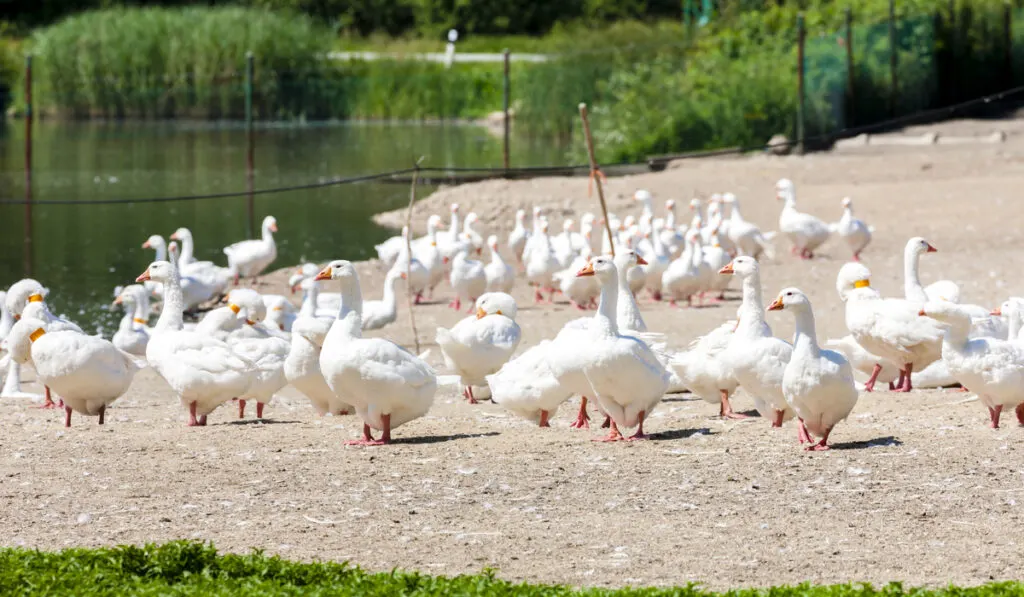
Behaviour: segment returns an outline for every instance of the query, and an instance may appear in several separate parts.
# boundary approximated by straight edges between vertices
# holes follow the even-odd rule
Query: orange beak
[[[442,258],[443,264],[448,264],[450,259],[448,259],[450,258],[446,256]]]
[[[315,276],[314,281],[319,281],[328,280],[332,278],[332,267],[326,267]]]
[[[145,249],[147,249],[151,248],[151,245],[149,241],[148,240],[142,244],[141,247]]]
[[[250,319],[246,319],[245,323],[248,325],[252,326],[256,325],[256,322]]]
[[[136,278],[136,282],[142,282],[151,280],[150,274],[148,269]]]
[[[927,248],[926,252],[930,252],[929,253],[933,252],[937,252],[937,249],[933,246],[929,244],[927,244]]]
[[[179,240],[177,233],[174,233],[169,236],[169,239],[174,240]]]
[[[927,314],[923,308],[919,311],[918,315],[921,316],[927,316]]]
[[[291,294],[296,294],[300,286],[297,284],[292,286],[291,286],[290,290]]]
[[[113,304],[118,305],[122,304],[122,298],[123,297],[119,296],[114,299]]]
[[[581,269],[577,272],[576,277],[591,276],[595,275],[594,267],[592,263],[588,263]]]
[[[269,230],[272,232],[276,233],[278,232],[278,228],[276,224],[277,223],[273,223],[269,226]]]
[[[734,270],[732,261],[728,264],[720,269],[718,273],[724,275],[729,275],[734,274]]]
[[[1000,316],[1002,315],[1001,308],[997,307],[990,312],[990,315],[996,316]]]
[[[400,274],[401,279],[407,279],[407,273],[403,272]]]
[[[480,319],[484,318],[487,314],[482,308],[478,308],[476,312],[476,319]]]
[[[782,310],[784,307],[781,297],[778,297],[768,306],[767,311],[773,311]]]
[[[648,262],[641,257],[640,255],[637,255],[637,264],[640,265],[648,265]]]

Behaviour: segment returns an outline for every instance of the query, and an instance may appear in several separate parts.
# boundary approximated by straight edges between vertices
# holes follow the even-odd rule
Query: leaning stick
[[[615,248],[614,237],[610,225],[601,179],[603,175],[600,171],[597,164],[594,147],[588,116],[587,107],[585,103],[580,103],[579,108],[584,130],[589,158],[590,168],[590,177],[595,183],[605,225],[606,232],[608,236],[612,257],[615,257]]]

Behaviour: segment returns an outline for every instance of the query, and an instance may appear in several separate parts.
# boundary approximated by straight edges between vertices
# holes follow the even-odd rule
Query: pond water
[[[246,132],[238,123],[180,122],[59,122],[37,121],[33,136],[33,194],[35,200],[66,200],[129,199],[243,191],[246,187]],[[221,247],[247,237],[246,197],[175,202],[110,205],[34,205],[32,275],[51,289],[50,306],[91,329],[112,333],[119,315],[108,311],[115,285],[130,283],[152,261],[153,253],[140,247],[150,234],[169,235],[181,225],[194,231],[197,258],[226,264]],[[417,158],[425,155],[424,166],[501,166],[501,141],[482,128],[468,125],[388,124],[269,124],[258,127],[255,145],[255,189],[287,186],[410,167]],[[275,215],[279,224],[277,266],[341,258],[360,260],[374,255],[373,246],[394,232],[374,225],[369,216],[407,204],[409,188],[404,184],[364,183],[255,196],[256,230],[264,215]],[[0,288],[5,288],[25,274],[24,205],[0,205]],[[24,199],[24,122],[0,123],[0,199]],[[513,139],[513,165],[566,164],[564,148],[548,140]],[[417,193],[422,198],[434,189],[423,185]]]

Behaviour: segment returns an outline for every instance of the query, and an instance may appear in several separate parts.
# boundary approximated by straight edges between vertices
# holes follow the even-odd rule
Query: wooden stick
[[[584,130],[588,152],[591,171],[590,176],[595,182],[608,238],[612,257],[615,257],[615,243],[611,228],[609,219],[601,181],[601,174],[597,164],[592,136],[588,118],[587,107],[585,103],[580,103],[579,108]]]
[[[413,258],[413,254],[411,249],[412,229],[411,227],[413,208],[416,198],[416,189],[419,173],[419,167],[424,158],[422,156],[415,162],[410,192],[410,201],[408,206],[405,226],[407,231],[406,238],[407,259],[406,270],[407,305],[409,313],[410,321],[415,347],[415,354],[419,356],[420,350],[420,344],[415,319],[413,293],[411,287],[411,265]]]

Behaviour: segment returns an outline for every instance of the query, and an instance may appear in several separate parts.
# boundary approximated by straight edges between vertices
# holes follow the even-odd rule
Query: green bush
[[[720,594],[704,590],[695,585],[662,588],[574,589],[566,586],[513,583],[496,578],[491,572],[453,577],[430,576],[414,572],[369,573],[346,563],[297,563],[255,552],[248,555],[219,555],[211,545],[181,541],[161,545],[127,546],[94,549],[74,548],[55,553],[13,548],[0,549],[0,595],[74,595],[78,597],[108,596],[207,595],[239,596],[296,595],[438,596],[595,597],[758,597],[769,594],[775,597],[997,597],[1021,595],[1024,586],[1014,582],[993,583],[969,588],[909,589],[896,582],[877,589],[868,584],[817,586],[808,584],[757,589],[738,589]]]

